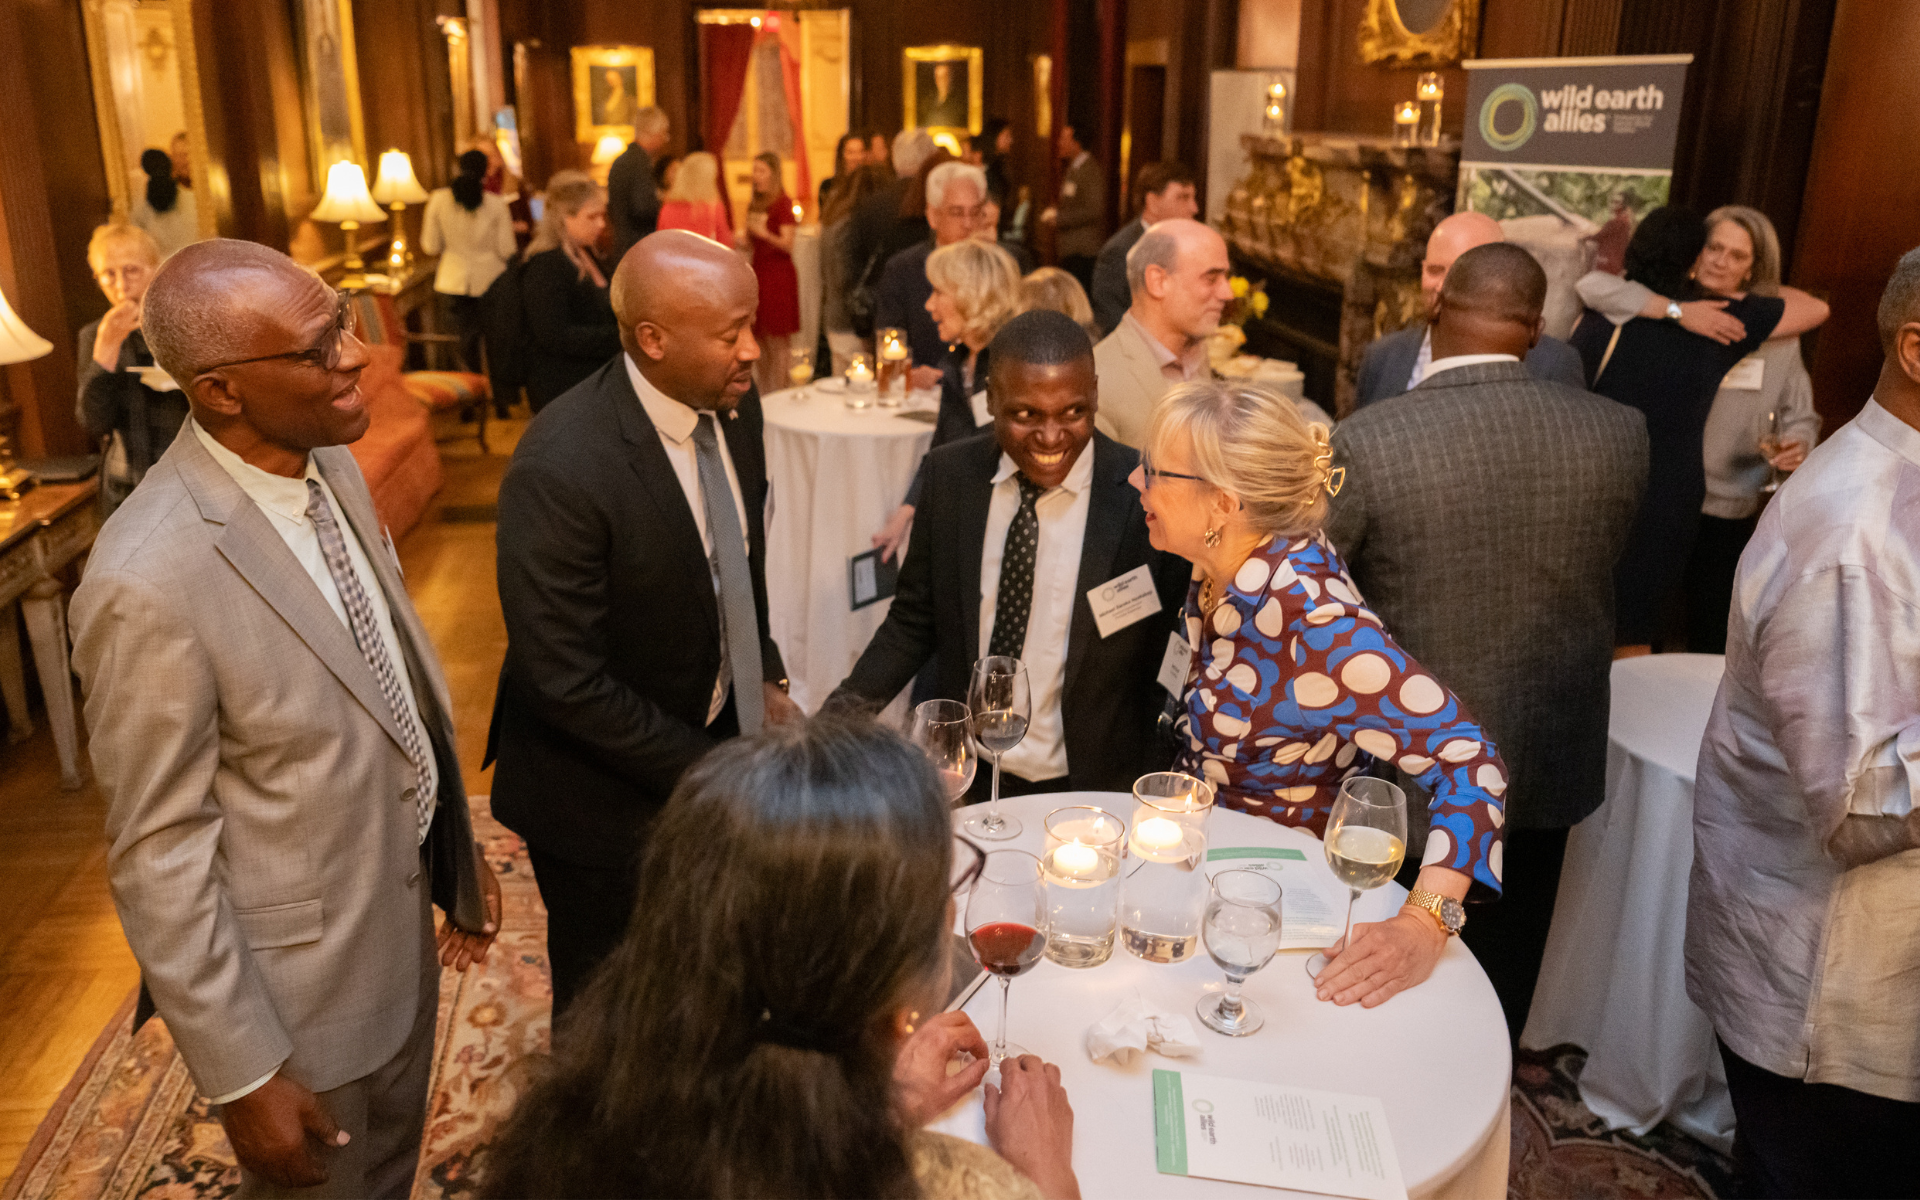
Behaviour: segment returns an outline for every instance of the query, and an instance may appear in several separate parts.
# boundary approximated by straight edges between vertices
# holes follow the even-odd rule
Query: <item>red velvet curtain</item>
[[[751,62],[753,44],[758,31],[748,24],[700,24],[703,56],[706,68],[707,122],[705,133],[705,149],[723,160],[727,140],[737,116]]]

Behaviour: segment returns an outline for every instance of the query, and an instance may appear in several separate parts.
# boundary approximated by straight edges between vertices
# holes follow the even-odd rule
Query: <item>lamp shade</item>
[[[348,222],[377,223],[384,221],[388,215],[370,196],[363,169],[357,164],[344,160],[333,164],[329,170],[326,190],[322,199],[309,215],[313,220],[332,223]]]
[[[428,195],[418,180],[409,156],[399,149],[390,149],[382,153],[371,193],[373,199],[382,205],[401,204],[421,204],[427,201]]]
[[[592,153],[590,161],[592,165],[601,166],[609,164],[620,157],[627,147],[627,142],[618,136],[609,134],[599,138]]]
[[[37,359],[51,352],[53,344],[38,335],[23,322],[11,307],[4,294],[0,294],[0,365],[20,363]]]

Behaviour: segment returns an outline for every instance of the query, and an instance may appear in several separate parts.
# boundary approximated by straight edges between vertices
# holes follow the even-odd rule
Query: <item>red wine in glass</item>
[[[1032,927],[1014,922],[995,922],[972,931],[969,941],[975,958],[984,969],[996,975],[1007,977],[1017,976],[1031,968],[1042,957],[1046,937]]]

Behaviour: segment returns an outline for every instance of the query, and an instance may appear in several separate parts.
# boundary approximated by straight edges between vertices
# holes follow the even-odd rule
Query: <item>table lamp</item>
[[[381,154],[371,196],[377,203],[387,206],[391,213],[391,241],[387,260],[389,273],[398,282],[412,265],[413,255],[407,241],[401,213],[406,205],[426,203],[428,194],[419,182],[409,156],[400,149],[389,149]]]
[[[363,169],[357,164],[343,160],[333,164],[329,169],[326,191],[320,202],[308,215],[312,220],[340,224],[345,240],[345,265],[348,276],[340,282],[343,288],[365,287],[364,263],[359,254],[355,233],[363,223],[380,222],[388,215],[370,196]]]
[[[611,165],[627,149],[627,142],[615,135],[609,134],[599,138],[591,155],[590,162],[593,177],[603,188],[607,183]]]
[[[51,352],[53,345],[29,328],[12,309],[4,294],[0,294],[0,365],[11,365],[35,360]],[[14,500],[33,486],[33,478],[26,469],[14,465],[15,448],[14,439],[16,412],[10,398],[0,398],[0,499]]]

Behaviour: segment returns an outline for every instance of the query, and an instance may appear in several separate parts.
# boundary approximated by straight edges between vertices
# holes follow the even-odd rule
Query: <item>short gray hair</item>
[[[319,275],[276,250],[257,243],[232,239],[214,239],[188,245],[167,259],[156,274],[142,301],[141,329],[156,362],[183,387],[213,365],[247,356],[242,340],[247,324],[236,319],[234,274],[244,273],[284,277],[289,271],[305,273],[327,287]]]
[[[893,141],[891,157],[896,176],[903,178],[915,175],[937,148],[930,135],[924,128],[913,128],[901,132]]]
[[[983,200],[987,197],[987,177],[982,167],[955,160],[941,163],[930,171],[926,183],[926,200],[928,208],[938,208],[944,205],[947,192],[954,182],[967,181],[974,184]]]
[[[637,110],[634,119],[635,137],[650,136],[667,133],[670,127],[670,121],[664,110],[653,104]]]
[[[1148,228],[1126,256],[1126,274],[1130,289],[1136,295],[1142,293],[1147,267],[1157,266],[1171,273],[1176,267],[1179,250],[1178,242],[1170,233],[1156,232],[1155,228]]]
[[[1904,254],[1897,263],[1882,296],[1877,313],[1877,322],[1883,349],[1888,355],[1893,352],[1898,331],[1903,325],[1920,321],[1920,247]]]

